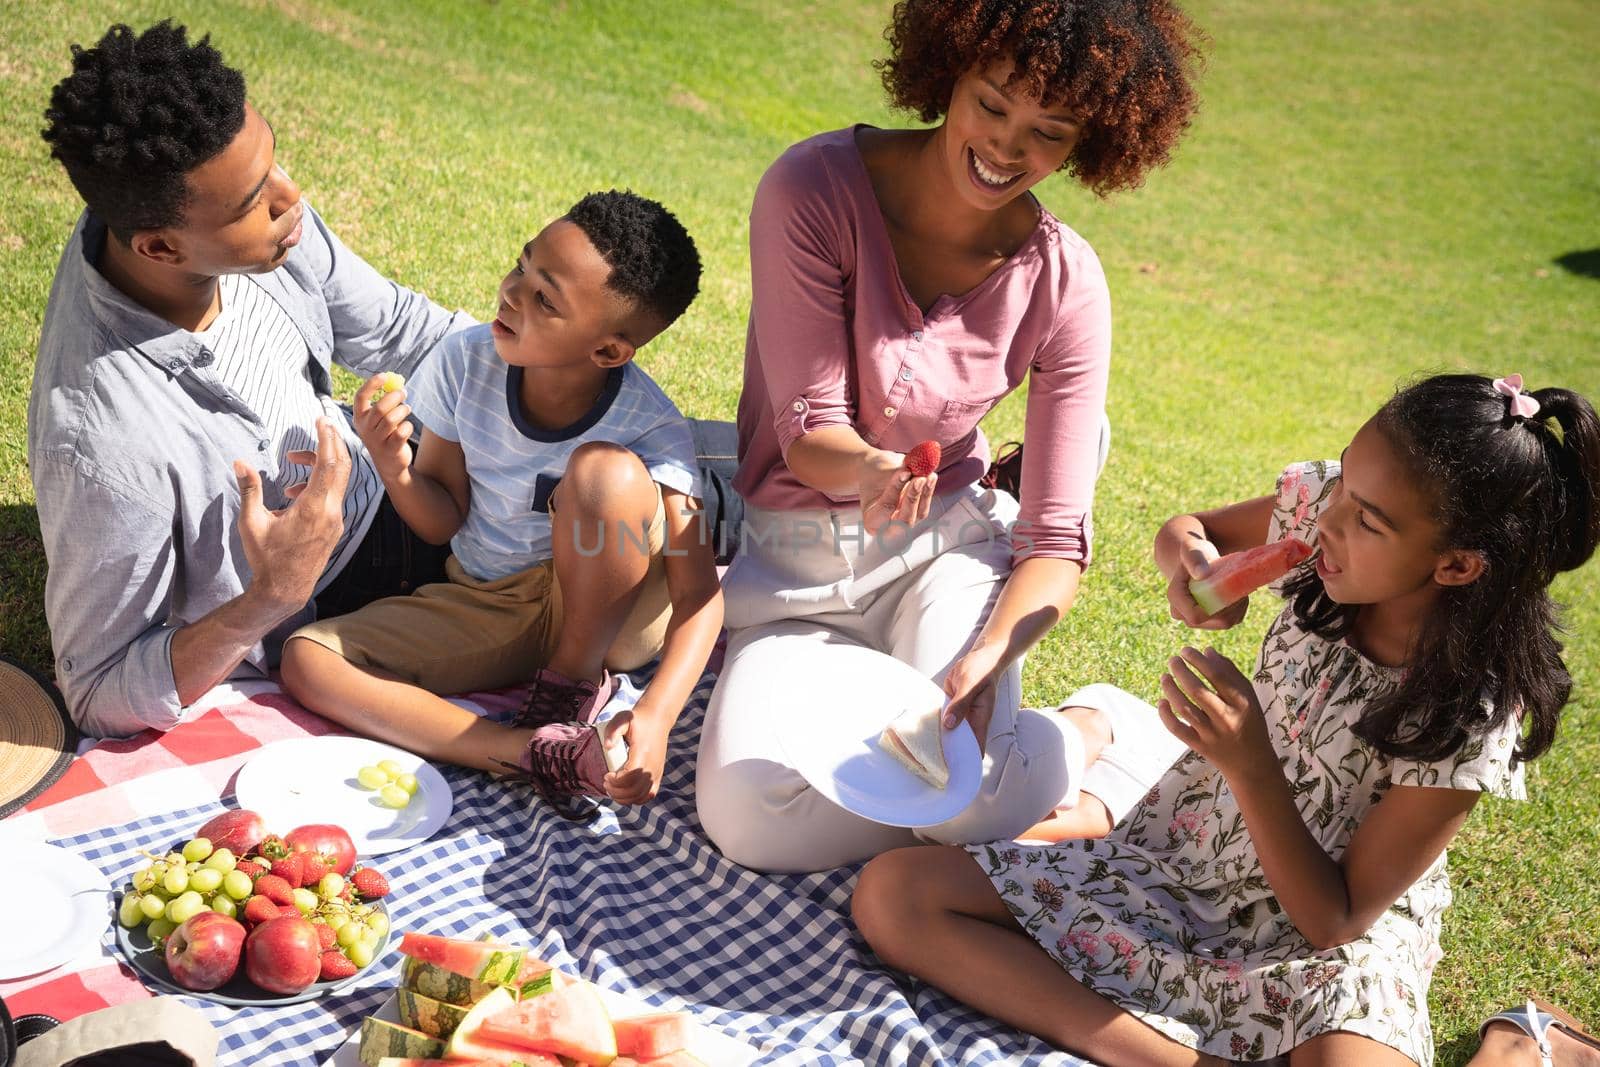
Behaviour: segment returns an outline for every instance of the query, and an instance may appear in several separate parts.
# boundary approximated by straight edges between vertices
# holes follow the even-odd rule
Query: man
[[[46,311],[29,411],[29,459],[49,566],[45,597],[59,680],[74,719],[88,734],[115,736],[178,724],[190,704],[230,675],[263,673],[275,663],[281,639],[316,613],[340,610],[441,576],[444,552],[415,539],[398,519],[348,417],[331,396],[330,362],[366,376],[384,369],[408,375],[444,335],[473,322],[385,279],[340,243],[274,160],[275,132],[247,102],[243,79],[205,39],[191,44],[183,27],[162,22],[141,33],[116,25],[91,49],[73,47],[73,71],[53,92],[43,135],[87,205],[61,258]]]

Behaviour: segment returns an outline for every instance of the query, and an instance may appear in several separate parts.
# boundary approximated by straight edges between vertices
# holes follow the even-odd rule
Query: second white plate
[[[877,739],[885,726],[907,710],[943,707],[945,697],[940,687],[903,662],[868,648],[830,648],[830,665],[842,691],[807,704],[805,715],[782,715],[777,723],[780,744],[792,765],[812,787],[847,810],[877,823],[908,827],[933,826],[961,814],[976,797],[982,781],[983,759],[973,730],[965,722],[941,735],[951,780],[943,791],[928,785],[880,748]]]
[[[39,842],[20,842],[6,847],[6,862],[11,873],[0,881],[0,914],[8,915],[5,936],[0,938],[0,979],[18,978],[55,968],[93,947],[110,920],[110,885],[104,873],[84,858],[60,846]]]
[[[453,799],[449,784],[433,766],[412,753],[370,739],[330,735],[282,741],[264,747],[239,770],[235,786],[237,806],[260,813],[271,832],[281,834],[306,823],[333,823],[350,833],[359,855],[368,856],[395,851],[425,841],[442,827],[452,811]],[[396,810],[381,805],[377,793],[359,787],[355,772],[387,758],[418,778],[418,790],[406,808]]]

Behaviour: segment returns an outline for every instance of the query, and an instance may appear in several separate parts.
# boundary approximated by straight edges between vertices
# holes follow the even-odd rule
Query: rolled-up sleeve
[[[316,229],[319,240],[308,245],[332,325],[335,362],[364,377],[383,371],[394,371],[409,376],[438,342],[451,333],[476,324],[476,320],[462,312],[451,313],[418,292],[392,282],[348,249],[308,205],[304,220]]]
[[[1092,555],[1092,511],[1101,425],[1104,416],[1111,351],[1111,313],[1109,292],[1098,258],[1084,245],[1069,274],[1053,331],[1039,351],[1030,370],[1023,452],[1020,519],[1013,531],[1014,560],[1036,556],[1072,560],[1087,568]]]
[[[826,168],[793,149],[770,167],[758,186],[751,214],[750,243],[753,296],[749,322],[751,348],[758,354],[780,451],[785,457],[794,440],[821,427],[854,424],[854,401],[849,379],[849,337],[841,250],[848,246],[826,204],[833,194]]]
[[[47,555],[46,612],[54,646],[57,678],[72,719],[87,735],[122,738],[146,728],[168,730],[183,720],[171,663],[171,644],[175,630],[167,624],[176,562],[170,515],[165,516],[136,496],[115,492],[80,473],[66,457],[44,456],[35,461],[34,478],[42,536]]]

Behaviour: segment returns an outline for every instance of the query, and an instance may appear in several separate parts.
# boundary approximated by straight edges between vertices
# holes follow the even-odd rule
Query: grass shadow
[[[1592,279],[1600,279],[1600,247],[1567,253],[1555,258],[1553,262],[1569,273]]]
[[[40,535],[36,508],[30,504],[0,504],[0,653],[22,663],[48,677],[53,675],[54,665],[44,608],[45,554]]]

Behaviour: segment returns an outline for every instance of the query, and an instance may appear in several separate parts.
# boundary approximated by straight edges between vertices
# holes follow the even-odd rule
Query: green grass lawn
[[[1192,8],[1214,39],[1200,117],[1174,165],[1139,190],[1104,202],[1056,180],[1041,192],[1048,206],[1091,241],[1107,267],[1118,320],[1111,403],[1116,449],[1099,488],[1097,559],[1076,609],[1028,661],[1028,697],[1052,701],[1080,683],[1104,678],[1148,695],[1161,662],[1188,635],[1167,617],[1148,542],[1169,513],[1265,492],[1285,461],[1333,456],[1399,381],[1428,370],[1470,368],[1600,394],[1600,280],[1562,268],[1559,257],[1600,247],[1600,82],[1593,76],[1600,31],[1591,0],[1421,5],[1379,0],[1208,0]],[[254,103],[276,127],[280,158],[345,242],[391,276],[483,317],[491,312],[496,284],[523,241],[587,190],[625,185],[667,203],[694,232],[706,263],[703,296],[641,360],[689,415],[732,417],[739,389],[748,283],[745,237],[749,197],[762,170],[790,142],[855,121],[891,123],[873,70],[888,2],[565,2],[256,0],[237,4],[25,0],[0,14],[0,652],[47,669],[51,657],[41,607],[44,566],[26,466],[24,424],[33,353],[54,266],[79,204],[37,135],[49,87],[68,69],[68,41],[90,42],[119,18],[141,26],[169,13],[205,31],[248,79]],[[1480,1018],[1535,991],[1600,1025],[1600,740],[1600,568],[1562,580],[1576,693],[1556,749],[1530,771],[1530,803],[1484,802],[1453,851],[1456,897],[1431,1000],[1443,1064],[1464,1062]],[[1248,660],[1270,613],[1262,604],[1222,648]],[[1023,403],[1013,396],[985,424],[996,442],[1019,435]]]

